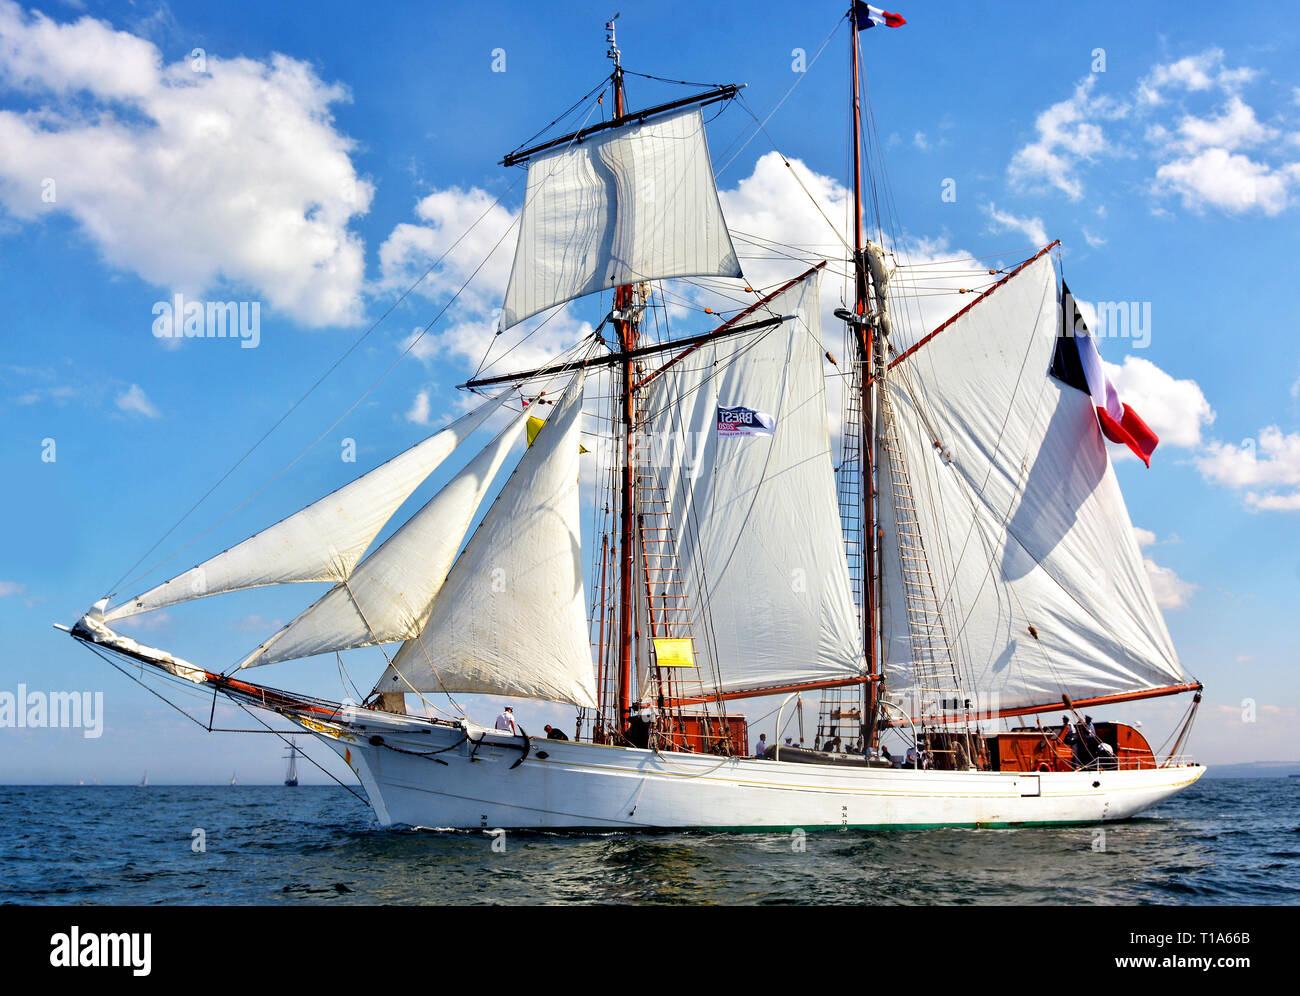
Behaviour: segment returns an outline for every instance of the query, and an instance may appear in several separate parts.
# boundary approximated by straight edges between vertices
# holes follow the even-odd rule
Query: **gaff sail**
[[[789,683],[853,679],[865,673],[862,639],[842,539],[826,405],[818,293],[819,274],[813,274],[772,300],[763,311],[793,318],[761,332],[704,345],[657,378],[649,400],[650,458],[669,505],[704,695]]]
[[[898,439],[916,498],[913,513],[919,521],[944,622],[961,671],[962,689],[981,710],[1007,709],[1060,700],[1061,692],[1080,698],[1166,686],[1186,680],[1153,593],[1090,398],[1049,375],[1059,325],[1060,301],[1051,260],[1043,255],[890,369],[887,388],[896,419]],[[886,676],[893,696],[918,691],[911,663],[908,602],[900,580],[904,567],[890,488],[880,488],[882,580],[881,618]]]

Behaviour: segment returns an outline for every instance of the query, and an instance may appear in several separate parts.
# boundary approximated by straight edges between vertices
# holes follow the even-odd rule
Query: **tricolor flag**
[[[865,3],[860,0],[855,0],[853,12],[858,30],[864,30],[876,26],[888,26],[894,28],[907,24],[905,20],[900,14],[891,13]]]
[[[1099,351],[1067,286],[1063,285],[1063,327],[1058,338],[1051,369],[1052,375],[1091,396],[1102,433],[1113,442],[1125,445],[1149,467],[1151,456],[1159,441],[1158,437],[1132,408],[1121,400],[1112,381],[1106,376]]]

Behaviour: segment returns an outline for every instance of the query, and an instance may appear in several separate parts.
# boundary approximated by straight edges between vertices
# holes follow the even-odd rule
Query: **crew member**
[[[498,730],[508,732],[514,735],[518,735],[518,729],[515,718],[513,714],[512,707],[506,706],[501,714],[496,718],[495,727]]]

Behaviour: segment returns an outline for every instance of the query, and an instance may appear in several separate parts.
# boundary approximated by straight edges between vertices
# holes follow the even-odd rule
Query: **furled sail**
[[[925,692],[911,665],[909,607],[900,572],[918,565],[900,560],[898,516],[918,520],[944,625],[958,663],[963,691],[981,711],[1057,702],[1064,693],[1076,698],[1158,687],[1186,680],[1153,594],[1090,398],[1049,375],[1059,324],[1059,300],[1052,262],[1046,255],[1027,266],[888,372],[889,397],[896,415],[897,445],[908,474],[915,507],[896,507],[892,488],[881,485],[882,629],[890,693]],[[888,452],[881,480],[887,480]]]
[[[408,640],[418,635],[473,519],[527,422],[526,414],[518,414],[507,427],[428,502],[358,566],[352,574],[254,651],[240,666],[249,667],[366,646]]]
[[[596,699],[582,570],[578,471],[584,379],[579,372],[514,470],[451,570],[418,637],[405,642],[375,688],[382,692],[479,692],[570,703],[595,708]]]
[[[739,277],[742,272],[720,208],[700,110],[695,108],[615,129],[534,158],[530,163],[516,255],[503,306],[502,330],[556,304],[623,284],[674,277],[705,275]]]
[[[865,671],[862,641],[842,540],[825,399],[817,273],[775,298],[766,308],[771,316],[793,315],[792,319],[764,331],[705,344],[656,379],[648,406],[651,422],[650,461],[668,501],[702,683],[706,694],[792,683],[856,678]]]
[[[104,614],[105,622],[214,594],[281,583],[344,580],[395,511],[464,439],[476,430],[504,403],[509,391],[501,395],[361,477],[229,549],[150,590],[124,602]]]

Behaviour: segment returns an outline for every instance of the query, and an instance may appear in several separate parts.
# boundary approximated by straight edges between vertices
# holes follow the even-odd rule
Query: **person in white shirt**
[[[760,759],[765,758],[768,745],[767,744],[765,733],[760,735],[758,742],[755,749],[755,758]]]
[[[506,706],[501,714],[496,718],[495,727],[497,730],[509,732],[513,735],[518,735],[518,728],[513,714],[512,707]]]

